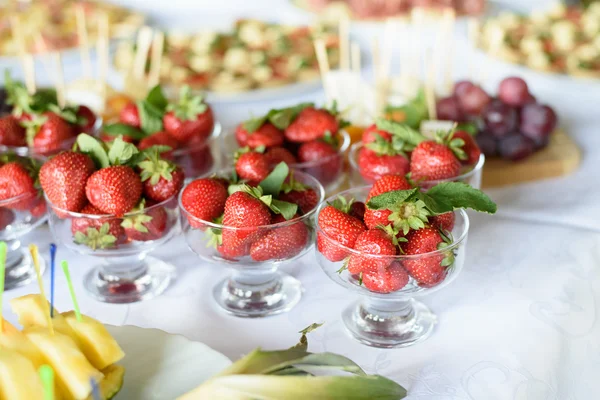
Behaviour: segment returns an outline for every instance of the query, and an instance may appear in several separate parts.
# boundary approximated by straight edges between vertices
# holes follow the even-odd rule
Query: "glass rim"
[[[0,200],[0,207],[12,206],[12,202],[13,203],[26,200],[35,197],[37,197],[41,191],[42,190],[38,189],[35,194],[31,193],[23,193],[17,196],[2,200]]]
[[[318,222],[318,216],[323,208],[340,196],[342,196],[361,191],[366,191],[370,190],[371,186],[364,186],[356,188],[352,188],[341,192],[328,198],[317,207],[316,229],[318,234],[323,236],[332,244],[353,255],[365,257],[372,259],[401,260],[409,260],[420,259],[433,256],[442,255],[447,252],[456,248],[465,241],[468,234],[470,223],[467,213],[464,209],[455,210],[454,212],[458,212],[464,221],[464,227],[458,238],[454,240],[451,244],[444,248],[433,251],[414,255],[401,254],[390,256],[392,255],[375,255],[361,252],[357,250],[339,243],[322,230]]]
[[[466,179],[472,176],[478,172],[482,170],[485,162],[485,156],[482,152],[479,159],[472,169],[462,174],[452,178],[441,179],[435,180],[430,180],[420,181],[419,184],[434,184],[451,181]],[[363,142],[359,142],[354,144],[350,148],[349,157],[348,157],[352,170],[356,171],[360,174],[360,168],[357,161],[358,156],[358,152],[363,146]]]
[[[233,227],[204,220],[196,217],[189,213],[181,203],[182,194],[187,186],[198,179],[208,179],[206,178],[198,178],[191,181],[182,188],[178,196],[178,205],[183,214],[194,221],[199,223],[206,227],[231,231],[242,231],[240,232],[255,230],[259,229],[264,230],[283,227],[287,226],[312,218],[319,208],[319,206],[323,201],[325,194],[325,190],[318,180],[311,175],[300,171],[294,171],[295,176],[301,175],[300,176],[311,181],[315,185],[309,185],[312,189],[317,191],[318,197],[318,203],[313,209],[297,218],[276,223],[249,227]],[[221,170],[213,175],[217,177],[222,176],[233,169],[224,169],[226,170]]]
[[[201,143],[196,145],[177,148],[170,152],[173,157],[181,156],[186,155],[192,151],[203,149],[211,146],[220,137],[223,130],[222,126],[219,121],[215,120],[211,134],[207,137],[205,141]]]

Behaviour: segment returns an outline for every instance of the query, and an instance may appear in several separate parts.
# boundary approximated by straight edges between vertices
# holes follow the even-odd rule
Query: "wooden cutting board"
[[[497,158],[487,158],[483,169],[482,188],[492,188],[557,177],[569,174],[575,171],[580,164],[582,156],[581,151],[575,142],[568,136],[564,130],[558,129],[551,137],[549,145],[544,149],[537,152],[523,161],[515,162],[504,160]]]

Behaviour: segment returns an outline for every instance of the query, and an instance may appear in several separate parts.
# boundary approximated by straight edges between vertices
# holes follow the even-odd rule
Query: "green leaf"
[[[407,125],[390,121],[385,119],[379,119],[375,122],[378,129],[388,132],[394,136],[399,138],[403,141],[413,146],[417,145],[426,139],[423,135],[414,129]]]
[[[145,101],[153,106],[159,110],[165,110],[168,104],[168,100],[166,98],[160,85],[157,85],[151,89],[146,97]]]
[[[110,166],[109,158],[107,153],[104,147],[101,142],[96,139],[88,134],[82,133],[77,136],[76,144],[79,150],[80,151],[90,156],[98,168],[105,168]]]
[[[484,193],[463,182],[444,182],[435,186],[422,195],[422,199],[431,211],[438,214],[448,212],[460,208],[468,208],[473,210],[492,214],[496,212],[498,206]]]
[[[300,103],[300,104],[290,107],[276,110],[272,110],[269,114],[268,118],[271,123],[279,129],[285,129],[293,122],[300,112],[306,108],[314,106],[314,103]]]
[[[249,119],[243,123],[243,128],[250,134],[255,132],[262,127],[267,120],[268,120],[269,114],[266,115],[261,117]]]
[[[298,349],[307,350],[308,344],[307,334],[308,334],[314,331],[323,325],[323,323],[313,323],[299,332],[300,334],[301,332],[301,337],[299,341],[295,346],[291,347],[291,349]]]
[[[108,135],[117,137],[120,136],[124,136],[129,137],[135,140],[139,140],[144,139],[147,135],[140,130],[132,126],[126,124],[120,123],[115,123],[103,126],[103,132]]]
[[[293,218],[297,212],[299,205],[291,203],[275,199],[271,201],[270,209],[277,214],[281,214],[287,221]]]
[[[418,188],[407,190],[399,190],[387,192],[377,196],[371,198],[367,204],[367,207],[371,209],[390,209],[397,205],[402,203],[408,200],[414,196],[419,190]]]
[[[286,179],[289,173],[289,166],[284,162],[280,162],[273,170],[264,180],[259,183],[259,186],[263,189],[263,193],[267,195],[271,195],[276,196],[280,193],[282,186]]]
[[[163,125],[162,118],[164,113],[159,109],[150,103],[146,101],[138,101],[137,103],[138,111],[140,116],[141,128],[145,133],[150,134],[158,132],[163,130]]]
[[[471,136],[475,136],[478,134],[479,130],[476,124],[472,122],[462,122],[464,123],[459,123],[456,128],[456,131],[464,131],[471,135]]]
[[[108,154],[108,158],[111,165],[125,165],[132,159],[134,155],[138,154],[139,152],[135,145],[124,141],[120,136],[113,141]]]

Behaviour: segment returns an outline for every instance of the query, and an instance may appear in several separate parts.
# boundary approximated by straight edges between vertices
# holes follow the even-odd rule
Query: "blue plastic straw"
[[[50,315],[53,319],[54,307],[54,303],[55,281],[55,270],[56,246],[54,243],[50,243],[50,268],[51,266],[50,275],[50,301],[51,305],[50,310]]]
[[[98,385],[94,378],[90,378],[90,382],[92,390],[92,398],[95,400],[101,400],[99,389]]]

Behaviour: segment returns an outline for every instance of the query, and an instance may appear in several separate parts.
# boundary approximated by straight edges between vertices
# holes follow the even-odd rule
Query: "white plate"
[[[172,400],[193,389],[210,377],[216,374],[232,363],[228,358],[202,343],[193,342],[182,336],[170,334],[157,329],[148,329],[132,326],[123,326],[119,327],[107,325],[107,329],[115,338],[126,354],[125,358],[119,363],[125,367],[125,375],[123,388],[116,397],[116,400]]]

